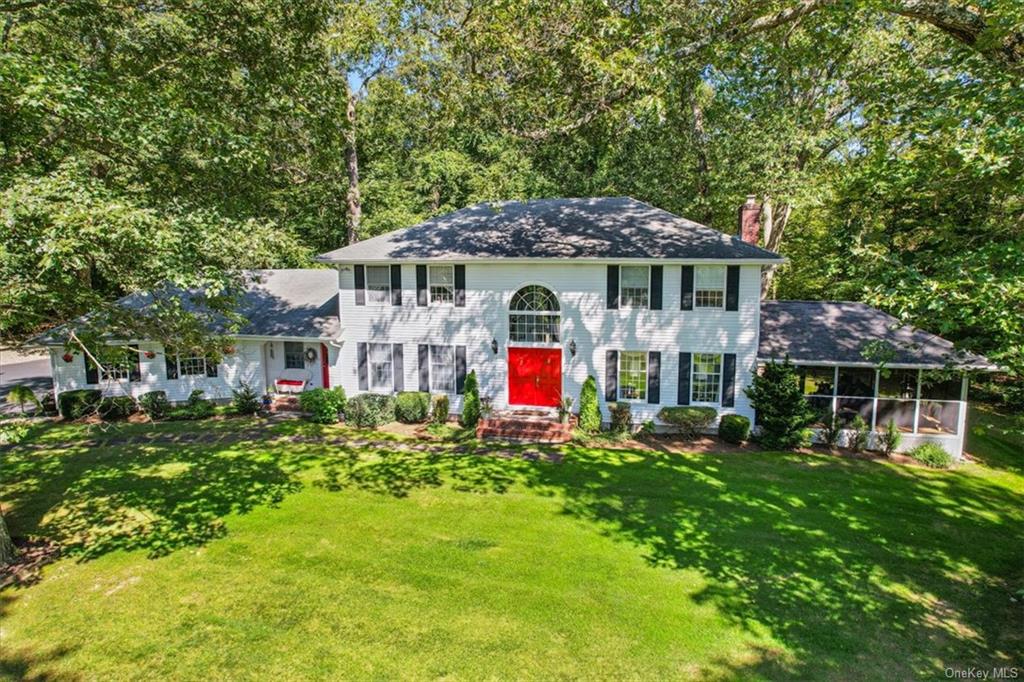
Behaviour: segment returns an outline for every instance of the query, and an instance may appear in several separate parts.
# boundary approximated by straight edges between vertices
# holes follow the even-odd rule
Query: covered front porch
[[[330,368],[337,357],[337,349],[327,342],[308,339],[274,339],[262,341],[260,349],[266,392],[273,397],[280,396],[293,396],[308,390],[331,387]]]

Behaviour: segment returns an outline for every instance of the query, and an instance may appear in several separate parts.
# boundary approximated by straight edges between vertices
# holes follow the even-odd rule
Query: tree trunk
[[[347,228],[346,243],[350,245],[358,241],[361,216],[361,201],[360,197],[356,131],[356,94],[348,89],[346,116],[347,122],[344,136],[346,161],[348,175],[347,210]]]
[[[2,512],[0,510],[0,566],[6,566],[13,562],[16,557],[17,552],[12,540]]]
[[[766,249],[777,252],[781,245],[782,240],[792,209],[791,204],[781,202],[776,213],[770,197],[766,196],[762,204],[762,221],[764,233],[764,245]],[[762,285],[761,290],[762,298],[774,297],[774,291],[773,287],[777,266],[764,268],[762,272]]]
[[[693,87],[688,89],[689,108],[690,112],[690,135],[696,158],[695,166],[696,180],[696,190],[700,202],[701,220],[706,226],[711,226],[713,217],[710,201],[709,165],[707,153],[708,139],[705,127],[704,114],[700,99],[700,92],[701,82],[698,80]]]

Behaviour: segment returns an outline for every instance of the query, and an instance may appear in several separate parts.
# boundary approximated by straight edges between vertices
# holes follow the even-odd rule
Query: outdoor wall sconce
[[[569,350],[572,357],[575,357],[577,352],[577,347],[576,343],[574,339],[572,339],[569,344]]]
[[[498,353],[498,343],[496,339],[492,339],[490,346],[493,353],[496,354]]]

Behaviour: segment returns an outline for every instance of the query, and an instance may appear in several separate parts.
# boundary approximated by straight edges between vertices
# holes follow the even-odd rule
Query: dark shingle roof
[[[283,269],[249,271],[250,281],[240,296],[237,310],[247,321],[235,334],[243,336],[269,336],[307,338],[336,338],[341,330],[338,309],[338,275],[335,269]],[[180,289],[167,289],[158,293],[139,292],[126,296],[119,301],[120,305],[132,310],[144,310],[152,304],[156,296],[171,296],[182,298],[184,309],[201,312],[202,304],[195,291],[186,292]],[[66,328],[58,327],[36,338],[36,342],[42,344],[64,343]],[[211,330],[216,333],[223,333],[226,329],[219,324],[213,324]]]
[[[460,260],[517,258],[536,259],[744,259],[782,262],[780,255],[746,243],[739,239],[628,197],[603,197],[481,203],[339,249],[320,255],[319,260],[329,262],[392,260]]]
[[[956,350],[951,342],[933,334],[903,324],[897,318],[862,303],[825,301],[779,301],[767,300],[762,302],[760,327],[759,358],[780,360],[787,356],[794,362],[879,363],[871,345],[883,344],[886,364],[902,364],[936,368],[952,365],[968,369],[995,370],[996,366],[982,356]]]

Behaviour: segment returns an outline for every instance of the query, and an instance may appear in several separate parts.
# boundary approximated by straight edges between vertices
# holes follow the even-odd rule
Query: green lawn
[[[564,447],[545,451],[561,461],[488,455],[488,445],[475,452],[411,451],[401,439],[377,448],[289,441],[224,444],[119,444],[57,449],[63,439],[88,435],[81,427],[53,427],[34,436],[41,449],[18,448],[0,454],[4,509],[13,534],[49,536],[64,545],[68,556],[46,568],[39,583],[0,592],[0,673],[12,678],[482,678],[872,678],[943,677],[944,667],[1023,665],[1024,424],[988,412],[974,414],[970,449],[984,460],[949,472],[823,456],[772,454],[687,455]],[[199,430],[231,434],[243,421],[159,426],[169,433]],[[319,426],[288,423],[274,428],[282,434],[317,434]],[[152,427],[129,427],[99,437],[120,438]]]

